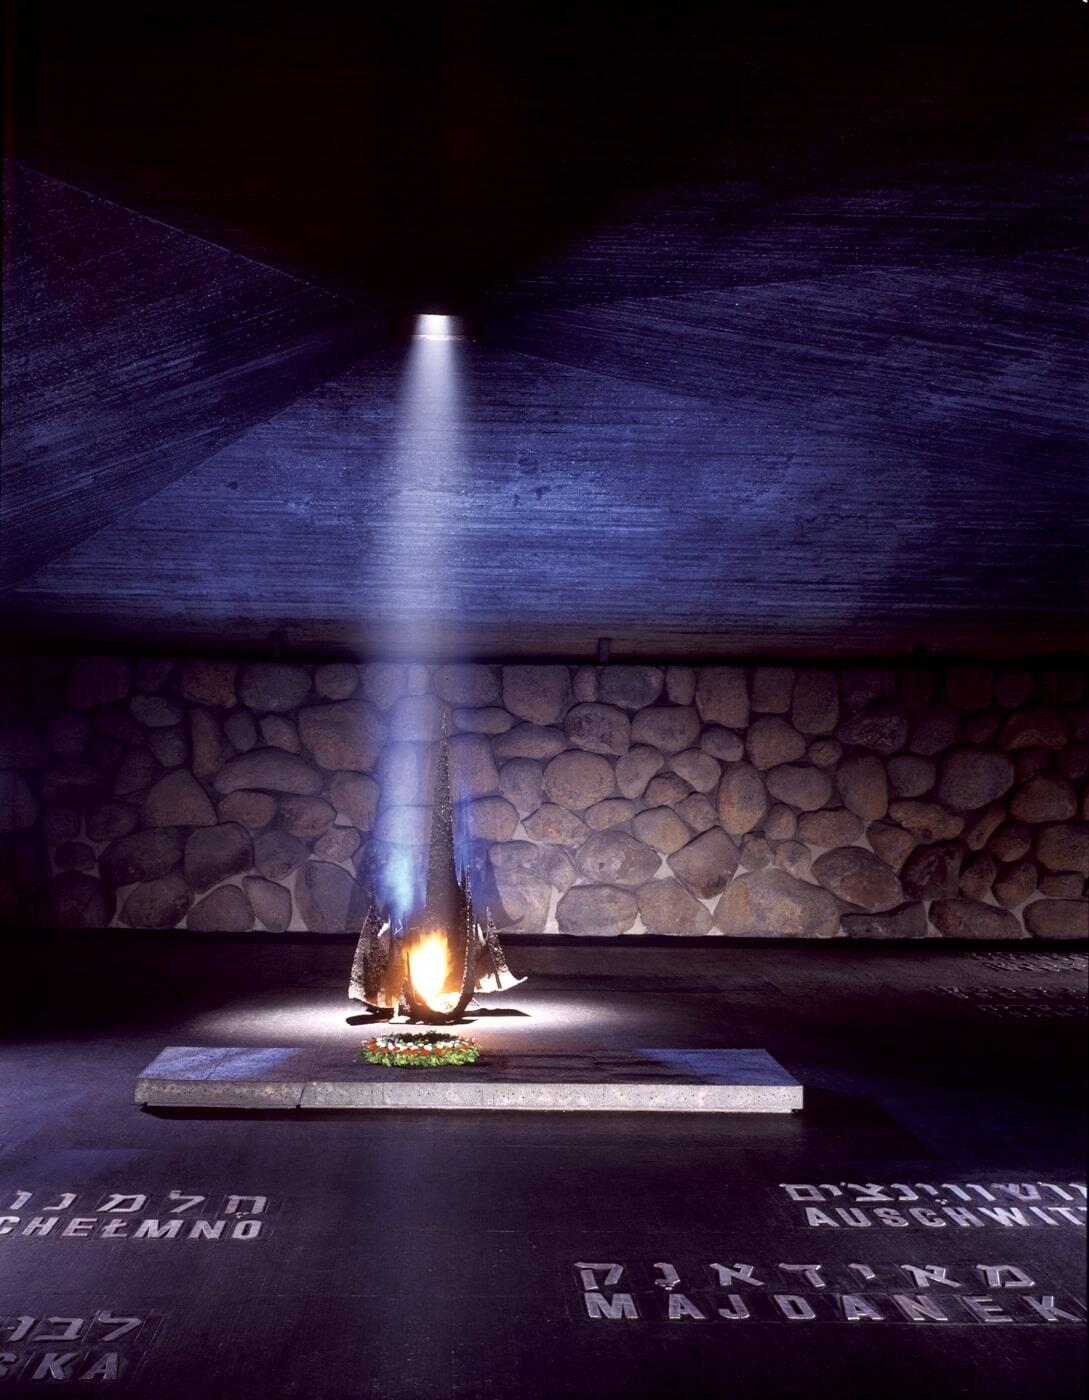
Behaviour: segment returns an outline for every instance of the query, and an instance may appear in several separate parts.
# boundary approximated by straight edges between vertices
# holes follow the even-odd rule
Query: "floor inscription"
[[[987,1015],[1029,1020],[1076,1018],[1085,1015],[1089,1004],[1084,991],[1059,987],[993,986],[940,986],[935,989],[939,994],[966,1002],[975,1010]]]
[[[779,1183],[789,1200],[802,1206],[804,1224],[814,1228],[986,1228],[1086,1228],[1086,1187],[1084,1183],[1035,1181],[978,1183],[872,1182],[842,1181],[838,1183]]]
[[[172,1190],[161,1197],[142,1192],[109,1191],[92,1194],[69,1191],[39,1191],[18,1189],[0,1204],[0,1236],[17,1236],[38,1239],[124,1239],[138,1241],[181,1240],[212,1241],[252,1241],[267,1235],[272,1203],[267,1195],[230,1193],[212,1197],[204,1193]]]
[[[85,1316],[19,1314],[0,1316],[0,1388],[4,1382],[83,1382],[98,1384],[129,1379],[146,1353],[161,1317],[149,1311],[114,1307],[98,1310]]]
[[[581,1315],[590,1322],[795,1322],[1012,1325],[1084,1325],[1085,1303],[1032,1277],[1018,1265],[1000,1262],[941,1265],[931,1263],[867,1264],[705,1262],[679,1270],[672,1262],[577,1261],[572,1266],[580,1292]]]
[[[1017,971],[1031,973],[1061,973],[1084,972],[1089,970],[1089,955],[1083,953],[973,952],[968,956],[982,964],[1001,971]]]

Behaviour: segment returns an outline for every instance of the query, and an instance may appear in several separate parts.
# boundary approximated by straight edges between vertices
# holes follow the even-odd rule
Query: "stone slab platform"
[[[355,1059],[347,1049],[342,1057],[311,1048],[173,1047],[166,1047],[136,1079],[135,1102],[146,1107],[249,1109],[367,1109],[591,1111],[731,1113],[789,1113],[803,1108],[803,1087],[764,1049],[641,1049],[614,1051],[487,1053],[477,1065],[429,1070],[377,1067]]]

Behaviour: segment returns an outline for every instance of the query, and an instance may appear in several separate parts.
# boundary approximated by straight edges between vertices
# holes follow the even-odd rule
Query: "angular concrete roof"
[[[618,653],[895,653],[920,644],[955,652],[1049,650],[1084,646],[1088,498],[1083,387],[1085,230],[1068,56],[1061,35],[1006,26],[896,46],[859,30],[852,48],[808,33],[782,52],[767,34],[744,34],[697,57],[699,35],[667,35],[657,68],[647,34],[624,51],[636,66],[592,95],[594,35],[575,70],[574,118],[536,69],[528,90],[502,94],[483,58],[484,96],[452,108],[453,135],[415,130],[389,86],[351,103],[352,63],[317,24],[303,60],[261,50],[227,68],[249,98],[285,75],[336,92],[377,197],[369,206],[352,181],[352,143],[317,140],[328,112],[303,123],[291,170],[313,166],[301,192],[283,183],[289,160],[262,148],[256,122],[224,137],[233,166],[199,124],[156,163],[150,134],[125,145],[108,107],[90,112],[97,146],[60,116],[26,121],[14,183],[4,500],[4,617],[28,636],[202,647],[585,655],[606,635]],[[423,384],[397,318],[434,291],[438,267],[475,337],[449,346],[449,390]],[[503,132],[481,145],[488,118],[534,136],[520,162]],[[427,171],[436,179],[433,227],[417,187]],[[377,177],[382,136],[405,169]],[[145,122],[161,133],[165,116],[151,103]]]

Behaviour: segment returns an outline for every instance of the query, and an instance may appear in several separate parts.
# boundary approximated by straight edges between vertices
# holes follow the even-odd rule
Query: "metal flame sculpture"
[[[475,916],[467,871],[458,874],[455,858],[446,725],[444,718],[439,742],[423,907],[401,922],[379,903],[372,882],[369,907],[358,942],[349,985],[349,997],[362,1001],[369,1009],[391,1011],[410,1020],[434,1024],[451,1023],[461,1018],[474,994],[502,990],[522,980],[511,975],[489,911],[482,925]]]

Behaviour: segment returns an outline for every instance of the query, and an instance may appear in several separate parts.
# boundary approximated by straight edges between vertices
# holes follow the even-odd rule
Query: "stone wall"
[[[475,890],[503,928],[522,932],[700,934],[830,937],[1076,937],[1089,935],[1089,714],[1084,670],[1074,668],[729,666],[296,664],[88,657],[26,659],[4,692],[0,739],[3,917],[10,926],[340,932],[359,927],[369,875],[386,872],[397,850],[417,862],[427,834],[433,743],[446,712],[463,854],[472,867]]]

